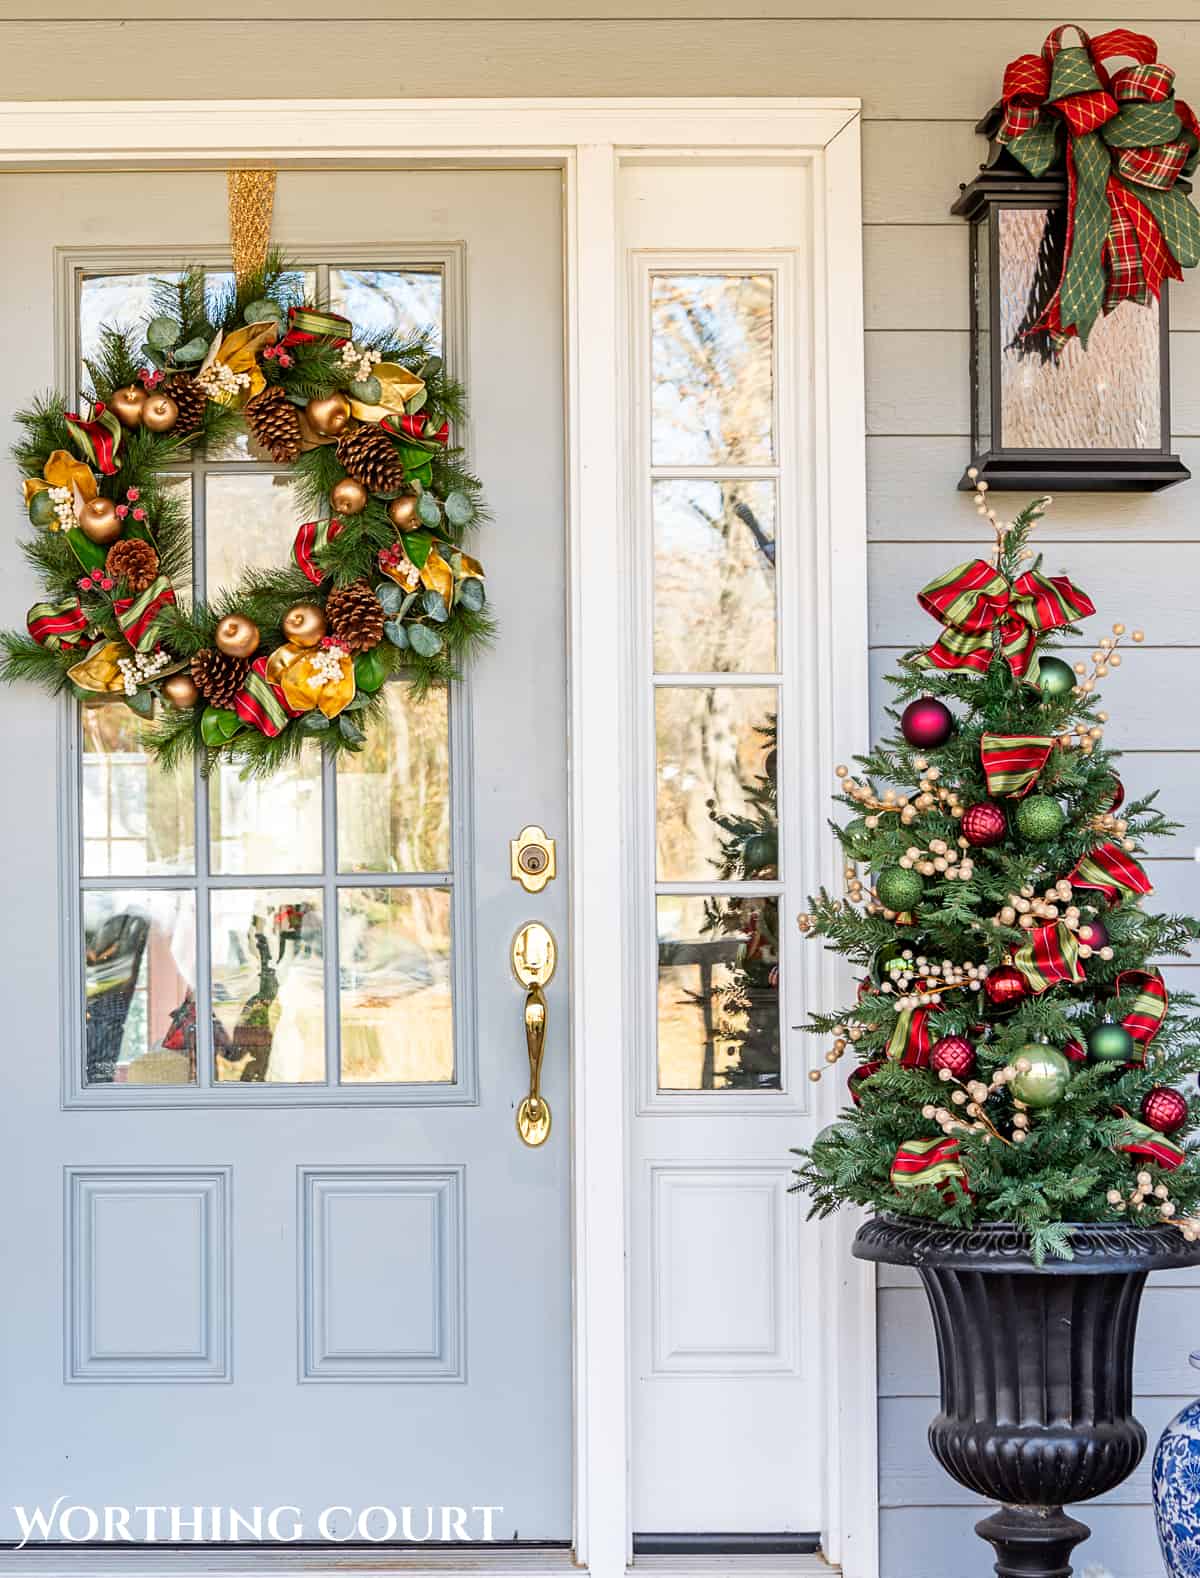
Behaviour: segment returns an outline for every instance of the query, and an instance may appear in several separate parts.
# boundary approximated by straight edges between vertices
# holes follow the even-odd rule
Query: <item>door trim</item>
[[[614,984],[614,961],[626,958],[624,916],[636,900],[616,851],[621,831],[615,810],[624,800],[623,718],[628,684],[613,684],[614,634],[609,587],[621,583],[621,468],[611,462],[627,443],[617,353],[622,266],[617,238],[617,180],[622,164],[637,159],[774,158],[812,162],[817,196],[814,391],[817,421],[816,540],[820,609],[830,632],[818,675],[820,718],[811,743],[824,781],[868,739],[860,100],[784,98],[359,100],[29,102],[0,105],[0,169],[8,172],[224,168],[231,164],[287,167],[557,166],[564,177],[566,297],[570,780],[573,869],[571,880],[574,1451],[575,1547],[578,1561],[600,1578],[621,1578],[630,1562],[626,1254],[627,1151],[622,1078],[628,1007]],[[847,1218],[815,1228],[824,1303],[838,1312],[823,1325],[828,1395],[817,1402],[827,1440],[824,1551],[848,1578],[874,1578],[878,1571],[874,1287],[872,1273],[849,1255],[855,1222]],[[817,990],[825,1002],[844,1000],[845,972],[823,954]],[[829,840],[818,878],[836,885],[841,864]],[[838,1097],[824,1081],[814,1100],[832,1118]],[[157,150],[143,148],[151,124]]]

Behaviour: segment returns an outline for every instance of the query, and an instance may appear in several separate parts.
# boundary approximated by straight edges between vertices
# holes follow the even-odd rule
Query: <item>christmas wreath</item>
[[[87,409],[77,412],[58,394],[39,399],[16,417],[24,434],[13,449],[34,534],[22,547],[42,581],[42,596],[27,615],[27,630],[0,636],[0,677],[72,692],[83,700],[123,702],[147,720],[146,741],[164,767],[197,750],[206,766],[232,756],[249,772],[268,774],[312,739],[330,751],[360,750],[388,675],[401,671],[419,686],[449,678],[491,634],[482,565],[463,548],[464,535],[486,517],[480,486],[450,436],[464,414],[464,395],[423,333],[407,339],[357,333],[348,319],[302,300],[283,258],[273,252],[214,300],[198,267],[158,285],[153,316],[140,331],[104,330],[88,369]],[[243,432],[293,478],[304,514],[287,564],[245,573],[238,583],[189,606],[191,519],[165,472],[198,445],[217,452]]]

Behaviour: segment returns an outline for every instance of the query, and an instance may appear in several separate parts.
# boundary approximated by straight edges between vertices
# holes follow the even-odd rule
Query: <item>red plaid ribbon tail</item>
[[[1156,969],[1150,971],[1128,970],[1120,973],[1115,984],[1116,995],[1120,998],[1126,986],[1135,995],[1133,1004],[1120,1021],[1130,1033],[1140,1053],[1139,1062],[1144,1062],[1147,1050],[1166,1017],[1169,1005],[1169,995],[1162,974]]]
[[[316,562],[316,555],[342,531],[342,524],[337,518],[306,523],[299,528],[293,544],[293,556],[297,565],[308,580],[315,585],[319,585],[325,575]]]
[[[81,645],[88,621],[78,598],[73,596],[58,602],[45,602],[36,604],[28,610],[26,618],[27,630],[34,641],[53,650],[73,650]]]
[[[894,1189],[901,1192],[917,1187],[936,1186],[948,1203],[952,1203],[958,1194],[969,1194],[966,1172],[959,1158],[960,1148],[957,1140],[948,1137],[941,1139],[918,1140],[902,1142],[897,1149],[890,1169],[890,1180]]]
[[[1082,857],[1068,877],[1074,888],[1101,892],[1111,903],[1121,902],[1124,898],[1146,895],[1152,891],[1152,885],[1141,867],[1116,843],[1106,842]]]
[[[233,709],[242,721],[254,727],[267,737],[275,737],[300,713],[288,704],[282,687],[267,679],[268,656],[263,655],[253,661],[242,688],[234,699]]]
[[[852,1070],[848,1077],[847,1082],[848,1091],[855,1106],[860,1105],[861,1101],[862,1087],[867,1080],[883,1066],[885,1060],[877,1058],[862,1064]]]

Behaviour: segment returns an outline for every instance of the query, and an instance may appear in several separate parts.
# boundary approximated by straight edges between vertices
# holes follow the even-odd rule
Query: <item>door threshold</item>
[[[0,1578],[176,1578],[214,1574],[224,1578],[263,1578],[270,1574],[327,1573],[342,1578],[357,1574],[432,1574],[444,1578],[543,1578],[580,1572],[569,1546],[466,1545],[425,1547],[350,1546],[332,1543],[319,1545],[280,1545],[267,1548],[231,1545],[181,1546],[151,1545],[114,1547],[47,1545],[0,1548]]]
[[[632,1565],[627,1571],[629,1578],[644,1574],[669,1574],[676,1578],[693,1575],[697,1578],[763,1578],[836,1578],[842,1569],[828,1562],[821,1553],[761,1554],[743,1552],[718,1554],[679,1554],[635,1556]]]

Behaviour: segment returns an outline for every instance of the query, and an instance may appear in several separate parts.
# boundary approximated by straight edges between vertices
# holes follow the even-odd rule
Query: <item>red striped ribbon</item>
[[[76,648],[82,644],[81,639],[87,628],[87,618],[77,597],[70,597],[56,603],[39,603],[30,608],[27,614],[27,630],[34,641],[53,650]]]
[[[1133,1006],[1120,1021],[1130,1033],[1142,1055],[1139,1061],[1144,1061],[1146,1051],[1165,1019],[1169,1004],[1169,998],[1164,979],[1158,969],[1148,970],[1127,970],[1120,973],[1114,986],[1119,999],[1125,984],[1136,994]]]
[[[324,574],[315,561],[315,555],[341,532],[342,524],[337,518],[306,523],[299,528],[293,544],[293,556],[297,565],[309,581],[316,585],[320,584]]]
[[[1149,894],[1152,890],[1152,885],[1143,870],[1131,856],[1115,843],[1108,842],[1099,846],[1081,859],[1068,878],[1074,888],[1101,892],[1113,904],[1128,896]]]
[[[242,721],[254,727],[266,736],[272,738],[280,734],[290,720],[300,715],[300,711],[289,706],[282,687],[267,678],[268,657],[262,654],[252,662],[243,687],[234,699],[233,709]]]

